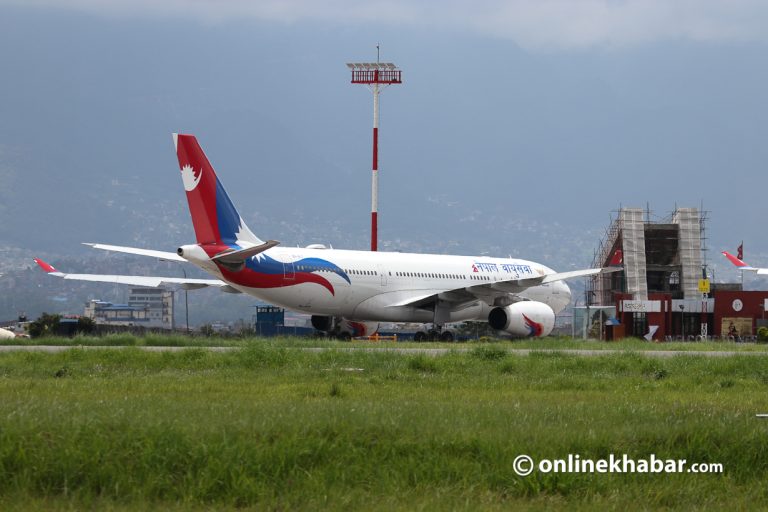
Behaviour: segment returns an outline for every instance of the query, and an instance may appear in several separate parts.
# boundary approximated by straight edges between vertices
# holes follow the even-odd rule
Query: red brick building
[[[756,335],[759,327],[768,325],[765,309],[768,305],[768,291],[715,291],[712,298],[693,300],[672,299],[672,295],[660,293],[650,293],[647,300],[634,300],[631,294],[616,293],[615,297],[616,305],[616,317],[623,326],[625,335],[640,337],[647,335],[651,326],[658,327],[652,338],[658,341],[677,339],[695,340],[704,335],[723,337],[730,336],[743,339]]]

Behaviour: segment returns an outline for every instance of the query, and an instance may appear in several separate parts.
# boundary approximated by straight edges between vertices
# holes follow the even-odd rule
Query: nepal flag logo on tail
[[[188,164],[189,165],[184,165],[181,169],[181,173],[184,187],[185,191],[189,192],[195,189],[198,185],[203,174],[202,169],[200,169],[196,174],[192,166]]]

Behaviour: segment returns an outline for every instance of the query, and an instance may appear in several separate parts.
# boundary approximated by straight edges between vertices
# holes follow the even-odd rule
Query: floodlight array
[[[369,63],[346,63],[347,67],[353,70],[394,70],[398,67],[393,63],[385,63],[371,62]]]

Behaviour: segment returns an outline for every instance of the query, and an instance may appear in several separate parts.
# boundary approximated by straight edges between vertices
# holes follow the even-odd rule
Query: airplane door
[[[291,280],[291,281],[295,280],[295,269],[294,261],[293,261],[283,263],[284,269],[284,280]]]
[[[382,265],[378,265],[378,271],[380,276],[381,282],[381,286],[383,287],[387,286],[387,274],[383,266]]]

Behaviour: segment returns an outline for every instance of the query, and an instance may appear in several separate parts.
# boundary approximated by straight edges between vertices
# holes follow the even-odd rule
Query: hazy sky
[[[460,36],[471,33],[486,37],[508,39],[525,48],[558,50],[611,45],[622,46],[684,40],[716,43],[765,41],[768,6],[764,1],[754,0],[479,0],[474,1],[428,0],[416,2],[405,0],[372,0],[363,2],[352,0],[319,1],[311,0],[166,0],[162,2],[151,0],[12,0],[2,4],[66,9],[86,13],[93,13],[124,20],[142,18],[178,19],[193,18],[205,23],[224,23],[244,19],[285,25],[286,30],[300,21],[338,28],[364,24],[374,30],[386,31],[395,28],[432,31],[445,30]]]
[[[350,85],[345,62],[375,60],[375,43],[382,44],[382,59],[401,66],[405,83],[382,94],[382,237],[417,236],[418,230],[447,230],[456,238],[471,237],[472,223],[446,225],[452,211],[461,219],[533,218],[578,230],[603,228],[619,205],[649,207],[661,216],[676,206],[703,206],[710,211],[709,235],[713,255],[742,241],[768,264],[768,242],[764,241],[768,114],[768,1],[678,1],[405,1],[93,0],[0,0],[0,214],[6,217],[0,235],[20,246],[31,242],[23,236],[33,230],[40,246],[76,225],[74,241],[121,242],[121,207],[173,209],[182,197],[169,133],[176,131],[196,133],[235,200],[249,217],[272,221],[267,237],[281,237],[275,218],[343,218],[346,227],[364,234],[368,229],[371,99],[364,87]]]

